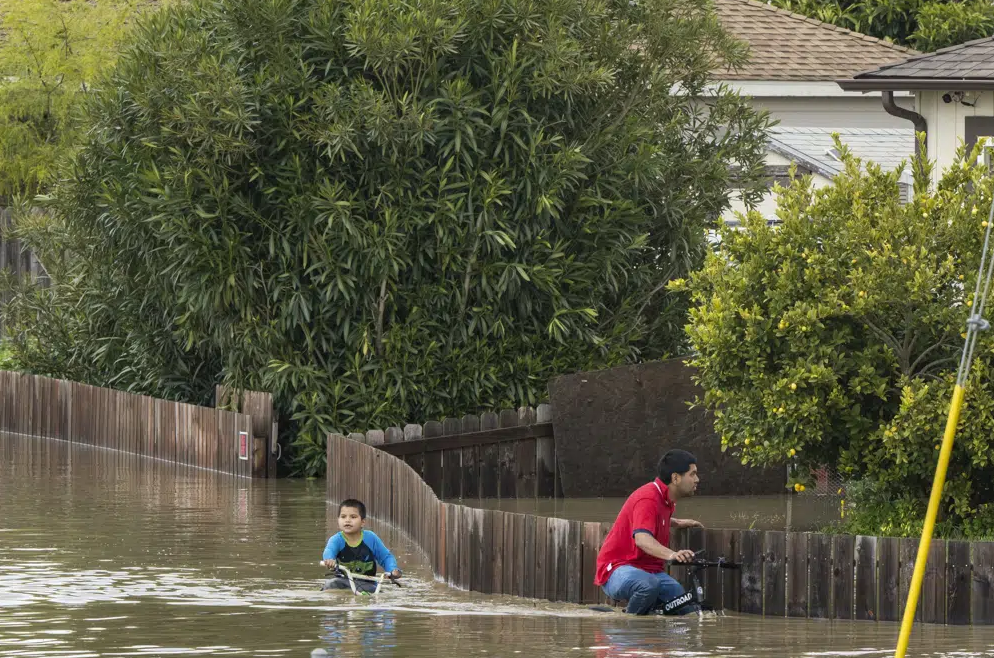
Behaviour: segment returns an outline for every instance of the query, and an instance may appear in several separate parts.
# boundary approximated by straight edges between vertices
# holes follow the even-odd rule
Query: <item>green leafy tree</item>
[[[780,227],[771,228],[756,214],[747,217],[742,231],[723,231],[721,247],[690,280],[672,286],[688,290],[693,300],[689,330],[705,406],[712,411],[725,448],[741,456],[743,463],[762,465],[795,463],[798,486],[807,483],[809,470],[827,463],[858,483],[847,501],[850,528],[859,532],[914,534],[920,531],[959,357],[992,197],[992,183],[984,167],[957,164],[944,173],[934,190],[929,190],[930,164],[915,162],[915,194],[909,204],[900,200],[897,172],[886,173],[851,156],[840,143],[846,168],[829,187],[815,190],[809,177],[777,191]],[[994,359],[994,339],[985,334],[977,351],[944,499],[942,532],[976,536],[994,531],[994,442],[994,386],[990,381]]]
[[[80,101],[98,75],[113,63],[119,42],[126,33],[127,23],[134,18],[139,5],[133,0],[0,0],[0,153],[0,198],[36,193],[52,175],[57,159],[74,149],[81,138],[75,120]]]
[[[827,0],[772,0],[775,5],[816,19],[922,51],[931,51],[994,35],[994,5],[982,0]]]
[[[719,60],[740,64],[745,50],[723,32],[705,0],[422,0],[406,4],[390,0],[193,0],[148,20],[89,106],[87,144],[45,204],[47,216],[25,221],[24,236],[42,253],[56,284],[49,293],[21,295],[13,305],[17,357],[42,370],[154,393],[208,400],[215,383],[273,391],[285,421],[292,421],[297,470],[311,475],[322,472],[325,434],[541,401],[549,376],[663,355],[682,349],[685,301],[666,292],[665,282],[701,264],[706,232],[725,207],[732,175],[755,198],[761,176],[767,118],[728,90],[706,91]]]

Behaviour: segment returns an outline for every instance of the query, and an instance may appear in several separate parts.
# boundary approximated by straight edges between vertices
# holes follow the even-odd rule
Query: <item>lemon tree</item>
[[[909,203],[900,200],[898,172],[886,173],[853,157],[840,144],[846,168],[829,187],[815,190],[807,178],[778,191],[779,227],[772,228],[758,215],[747,216],[742,230],[724,230],[720,247],[688,281],[670,284],[692,297],[689,330],[703,396],[699,402],[712,411],[724,448],[739,455],[743,463],[763,465],[794,463],[798,476],[788,485],[801,491],[812,468],[828,463],[859,483],[849,493],[850,525],[859,531],[913,534],[923,518],[969,306],[973,303],[974,285],[991,199],[991,183],[983,168],[956,163],[933,188],[929,188],[930,163],[914,162],[915,191]],[[990,527],[988,505],[994,501],[994,466],[990,458],[994,428],[994,406],[990,392],[991,338],[985,335],[973,373],[944,501],[944,531],[981,535]]]

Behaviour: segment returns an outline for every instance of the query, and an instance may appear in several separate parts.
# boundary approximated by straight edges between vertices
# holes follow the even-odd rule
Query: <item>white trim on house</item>
[[[758,98],[825,97],[880,97],[881,92],[849,92],[842,90],[835,81],[764,81],[742,80],[720,80],[716,82],[725,84],[742,95]],[[912,98],[914,94],[910,92],[894,92],[895,98],[907,97]]]

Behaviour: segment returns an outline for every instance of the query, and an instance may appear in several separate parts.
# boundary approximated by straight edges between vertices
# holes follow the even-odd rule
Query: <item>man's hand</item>
[[[671,518],[671,525],[674,527],[679,529],[684,528],[693,528],[698,527],[702,528],[704,527],[702,523],[698,521],[690,519],[683,519]]]
[[[687,549],[675,551],[669,560],[677,562],[684,563],[692,562],[695,556],[694,551]]]
[[[402,577],[402,573],[399,569],[395,569],[388,575],[392,579],[398,579]]]
[[[327,569],[332,569],[336,568],[337,564],[335,560],[333,559],[329,559],[327,560],[323,560],[322,563]]]

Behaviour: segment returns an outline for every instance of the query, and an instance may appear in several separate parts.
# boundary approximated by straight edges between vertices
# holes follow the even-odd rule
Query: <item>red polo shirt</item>
[[[667,487],[658,478],[634,491],[626,501],[609,533],[603,543],[597,558],[595,585],[602,586],[606,583],[612,571],[620,566],[629,565],[651,573],[659,573],[665,570],[665,561],[647,554],[637,547],[634,540],[634,533],[638,530],[648,531],[659,543],[668,547],[670,536],[670,520],[675,510],[675,505],[670,499]]]

